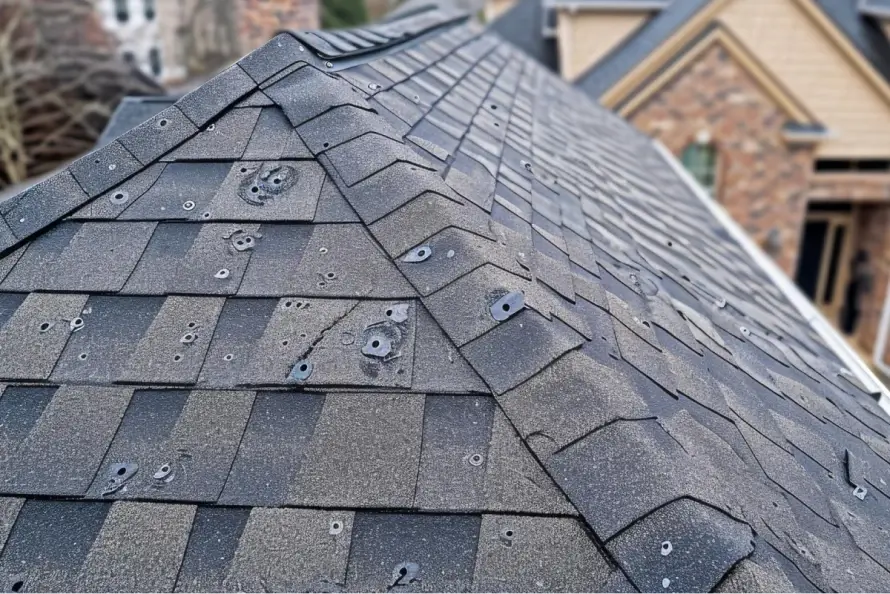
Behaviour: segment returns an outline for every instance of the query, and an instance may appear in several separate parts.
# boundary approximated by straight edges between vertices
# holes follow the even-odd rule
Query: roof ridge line
[[[23,243],[98,197],[106,191],[125,182],[198,134],[206,125],[244,97],[258,90],[272,78],[290,76],[284,71],[301,61],[321,71],[335,72],[356,65],[356,60],[347,59],[358,54],[342,52],[336,65],[304,47],[293,32],[283,32],[269,41],[150,119],[103,146],[91,151],[54,174],[28,187],[0,204],[0,257],[6,256]],[[379,46],[380,51],[362,53],[362,63],[374,56],[395,51],[468,20],[469,15],[462,13],[443,13],[434,18],[437,10],[399,20],[397,28],[387,24],[370,28],[372,33],[378,29],[390,31],[393,39]]]
[[[328,150],[321,141],[328,132],[322,130],[320,138],[310,138],[303,121],[312,116],[299,101],[291,101],[295,95],[312,95],[325,104],[311,107],[328,111],[333,105],[367,107],[367,96],[342,75],[323,76],[323,71],[310,74],[316,85],[307,91],[305,77],[318,68],[303,68],[277,82],[266,92],[281,108],[358,217],[375,243],[389,256],[407,282],[417,291],[421,304],[446,337],[497,398],[548,366],[553,358],[582,346],[592,336],[585,320],[566,307],[564,316],[525,312],[525,300],[539,298],[557,309],[565,295],[539,286],[538,272],[552,282],[547,269],[552,256],[539,251],[531,239],[496,222],[478,194],[484,189],[472,184],[463,184],[461,194],[428,161],[400,133],[390,129],[382,113],[364,111],[357,124],[349,126],[349,139]],[[414,252],[410,261],[400,257],[405,250],[395,249],[375,223],[380,208],[385,216],[397,215],[423,200],[424,190],[462,196],[453,209],[428,211],[429,218],[437,218],[436,224],[417,230],[411,240]],[[561,464],[572,463],[561,458],[544,464],[535,455],[535,459],[566,498],[576,506],[595,533],[602,534],[603,528],[621,528],[619,516],[604,524],[588,516],[570,496],[578,494],[571,484],[555,480]],[[476,243],[461,235],[466,222],[457,212],[478,213],[496,238],[487,240],[474,235]],[[543,195],[559,191],[522,161],[518,171]],[[469,282],[467,294],[479,297],[455,307],[446,286]],[[654,446],[634,429],[618,432],[625,443],[633,442],[641,452]],[[504,315],[497,315],[493,308],[506,298],[505,305],[511,307],[518,296],[519,303]],[[514,340],[532,341],[539,347],[516,350]],[[475,327],[469,330],[456,327],[467,314]],[[520,436],[524,449],[534,453],[533,445]],[[572,271],[567,271],[570,290],[574,294]],[[509,423],[515,427],[515,419],[501,408]],[[691,487],[680,489],[681,494],[696,493]],[[299,91],[284,88],[299,83]],[[407,186],[411,195],[403,195]]]
[[[438,9],[410,15],[396,20],[360,27],[330,30],[286,30],[281,32],[289,34],[309,47],[322,59],[339,60],[389,52],[417,42],[423,38],[440,30],[466,21],[471,17],[467,11],[440,8]]]
[[[108,143],[84,155],[53,175],[34,184],[0,204],[0,257],[7,255],[20,245],[113,188],[144,171],[162,157],[197,135],[206,125],[244,97],[260,89],[260,85],[301,60],[312,59],[289,34],[277,36],[203,84],[151,118]],[[294,44],[283,43],[290,38]]]
[[[418,167],[411,166],[408,173],[417,182],[404,184],[410,188],[411,196],[400,206],[406,206],[431,193],[453,203],[457,207],[474,208],[473,203],[463,199],[447,185],[435,170],[434,166],[426,161],[412,146],[391,129],[385,118],[376,111],[371,104],[361,100],[357,106],[350,95],[358,90],[345,78],[339,75],[331,75],[317,79],[326,87],[328,97],[349,97],[344,102],[323,107],[320,114],[311,116],[302,121],[296,120],[307,115],[300,109],[289,115],[286,106],[276,99],[276,93],[267,93],[289,118],[295,132],[310,149],[319,164],[341,192],[374,245],[386,256],[393,260],[401,276],[416,292],[414,298],[423,308],[460,357],[467,360],[449,334],[424,301],[422,293],[396,262],[402,253],[393,253],[380,241],[380,234],[374,232],[372,225],[393,212],[374,218],[370,217],[355,205],[356,196],[349,190],[359,186],[398,164],[413,162],[395,159],[382,169],[370,173],[348,185],[329,157],[329,153],[363,138],[374,136],[409,151]],[[356,129],[351,136],[329,148],[326,143],[321,143],[321,150],[312,150],[318,146],[309,142],[299,128],[334,110],[348,106],[356,107],[373,116],[366,120],[367,129]],[[432,235],[448,229],[462,229],[461,221],[457,218],[452,219],[446,216],[442,228]],[[287,78],[293,74],[273,84],[287,85]],[[495,393],[480,376],[491,396]],[[469,231],[479,238],[491,240]],[[374,125],[382,125],[383,129],[376,129]],[[436,178],[436,183],[429,182]]]
[[[507,235],[515,232],[498,224],[501,237],[487,238],[466,227],[466,222],[452,212],[439,212],[439,222],[434,229],[422,235],[421,239],[413,244],[413,249],[420,249],[430,239],[451,230],[467,233],[490,243],[490,247],[498,246],[517,253],[505,259],[514,262],[513,269],[494,260],[482,261],[432,291],[424,292],[399,263],[399,258],[406,252],[390,249],[382,243],[380,234],[375,232],[374,223],[421,199],[425,194],[435,194],[455,203],[457,209],[466,208],[471,212],[485,211],[471,200],[461,197],[412,146],[396,133],[388,135],[378,130],[356,129],[349,140],[339,143],[340,148],[372,133],[387,141],[386,150],[393,151],[388,165],[350,183],[344,179],[330,156],[334,149],[317,151],[316,158],[343,194],[373,240],[394,262],[407,282],[416,290],[419,299],[445,336],[454,343],[452,333],[441,323],[441,315],[437,317],[430,305],[429,297],[468,276],[490,266],[491,274],[485,274],[488,288],[505,296],[511,292],[503,287],[503,274],[516,278],[515,284],[523,284],[531,287],[541,283],[539,298],[545,307],[530,308],[543,319],[554,334],[564,329],[551,326],[554,314],[565,329],[570,329],[581,340],[588,340],[592,333],[583,320],[555,307],[557,292],[541,281],[531,271],[529,262],[539,254],[545,256],[530,243],[517,243],[518,235],[507,240]],[[396,157],[400,152],[403,156],[405,150],[409,152],[421,168],[411,167],[408,172],[412,181],[399,180],[399,185],[411,187],[412,197],[381,217],[369,217],[358,205],[362,198],[357,193],[361,186],[385,175],[390,168],[403,161]],[[342,96],[355,89],[351,82],[338,74],[322,80],[324,84],[337,84],[341,87],[337,92]],[[375,186],[376,193],[395,194],[396,188],[385,181]],[[497,325],[455,348],[460,353],[462,348],[483,338]],[[489,213],[485,212],[489,230],[495,222]],[[386,124],[386,118],[372,110],[379,122]],[[476,372],[481,372],[465,355],[461,353]],[[493,393],[497,393],[496,389],[481,376]],[[528,177],[534,177],[534,172],[526,170]],[[503,322],[519,312],[515,310]],[[327,111],[336,106],[327,106]],[[550,300],[540,295],[551,296]],[[297,135],[301,133],[298,124]]]
[[[324,71],[310,64],[317,74],[307,75],[307,68],[302,68],[282,78],[266,89],[266,93],[288,116],[297,133],[309,146],[318,161],[338,187],[375,243],[398,265],[397,259],[403,252],[396,253],[380,242],[380,233],[375,231],[372,224],[384,217],[370,216],[366,209],[358,206],[361,200],[356,191],[364,184],[375,181],[399,162],[418,165],[407,170],[412,181],[398,180],[398,186],[410,188],[411,197],[385,216],[416,201],[428,193],[440,195],[455,203],[456,210],[465,207],[472,212],[479,207],[472,201],[460,197],[438,173],[435,168],[395,131],[391,130],[385,118],[371,108],[365,99],[356,97],[356,89],[346,78],[335,74],[324,76]],[[317,85],[315,89],[324,105],[313,105],[318,112],[326,113],[337,107],[352,105],[373,116],[365,120],[347,139],[330,149],[307,141],[305,129],[301,132],[301,127],[317,117],[315,113],[307,113],[300,105],[287,103],[295,94],[286,90],[293,85],[309,82],[300,79],[312,77]],[[355,174],[349,179],[344,179],[330,155],[361,138],[372,136],[381,140],[376,157],[386,165],[367,174]],[[441,213],[436,228],[422,238],[415,247],[450,228],[469,233],[484,241],[473,229],[465,230],[466,222],[452,212]],[[375,185],[377,193],[392,194],[397,191],[392,181],[384,181]],[[513,272],[506,266],[495,267],[533,284],[535,279],[524,279],[516,273],[528,267],[520,262],[513,266]],[[418,291],[419,299],[432,294],[419,290],[417,282],[400,267],[400,271],[407,282]],[[529,258],[538,252],[530,243],[515,250]],[[446,336],[451,336],[425,302],[426,308]],[[486,262],[481,263],[453,280],[457,281],[467,274],[482,267]],[[496,239],[488,239],[492,246],[506,245],[505,238],[500,242]],[[574,330],[575,326],[563,320],[569,315],[557,315],[561,322]],[[590,336],[587,327],[577,330],[579,337]],[[516,261],[518,256],[511,256],[508,260]],[[490,213],[486,213],[491,227]],[[493,275],[492,281],[499,280]],[[505,295],[510,291],[502,290]]]

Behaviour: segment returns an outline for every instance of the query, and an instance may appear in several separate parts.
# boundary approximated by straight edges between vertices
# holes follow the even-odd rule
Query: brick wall
[[[366,0],[365,5],[369,21],[374,22],[380,20],[385,16],[399,4],[399,2],[395,0]]]
[[[241,46],[242,53],[246,53],[260,46],[268,41],[278,32],[289,29],[296,30],[318,29],[320,25],[320,0],[236,0],[238,4],[238,35]]]
[[[794,273],[807,200],[807,191],[812,168],[813,153],[810,148],[788,146],[782,138],[782,129],[788,118],[761,89],[757,82],[740,67],[721,46],[716,44],[628,117],[642,130],[659,139],[677,155],[703,131],[708,132],[718,150],[717,198],[729,212],[778,263],[789,275]]]

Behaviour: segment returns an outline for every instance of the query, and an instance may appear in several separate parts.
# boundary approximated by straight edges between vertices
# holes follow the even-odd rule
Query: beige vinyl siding
[[[572,81],[585,72],[645,21],[649,15],[644,12],[623,12],[580,11],[559,10],[557,17],[557,28],[560,72],[566,80]]]
[[[816,152],[819,157],[890,157],[890,105],[867,78],[799,5],[797,0],[734,0],[717,16],[774,74],[835,136],[819,145]]]

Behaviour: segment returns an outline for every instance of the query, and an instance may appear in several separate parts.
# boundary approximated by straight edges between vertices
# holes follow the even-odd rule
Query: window
[[[131,51],[124,51],[122,55],[123,59],[125,63],[131,66],[135,66],[135,54]]]
[[[114,0],[114,5],[115,15],[118,21],[122,23],[126,23],[129,19],[129,11],[128,0]]]
[[[155,47],[150,49],[148,56],[149,63],[152,74],[156,77],[161,75],[162,70],[162,66],[160,53],[159,49]]]
[[[145,18],[148,22],[154,20],[156,14],[155,9],[155,0],[143,0],[144,12]]]
[[[695,142],[685,148],[680,159],[685,167],[692,175],[710,194],[714,194],[716,179],[717,153],[716,147],[712,144],[703,144]]]

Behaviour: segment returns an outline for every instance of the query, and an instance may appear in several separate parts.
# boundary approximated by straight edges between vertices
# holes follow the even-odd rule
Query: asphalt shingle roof
[[[125,97],[117,107],[97,142],[97,146],[102,146],[110,142],[176,102],[176,98],[167,96],[139,96],[135,97]]]
[[[503,39],[522,50],[552,71],[557,72],[559,68],[559,61],[556,38],[544,36],[545,25],[554,23],[547,23],[546,19],[550,18],[553,11],[544,7],[543,0],[516,0],[511,8],[491,22],[490,30],[495,32]]]
[[[0,585],[18,591],[360,590],[364,591],[813,590],[886,590],[890,585],[887,533],[890,424],[875,402],[840,370],[840,362],[644,137],[498,37],[444,13],[428,13],[376,28],[342,33],[282,34],[214,80],[55,177],[2,205],[0,275]]]
[[[873,15],[881,18],[885,18],[890,15],[890,0],[859,0],[858,5],[859,10],[864,13]]]
[[[886,0],[869,0],[865,2],[822,0],[816,0],[817,4],[836,24],[852,43],[884,78],[890,81],[890,41],[882,28],[876,13],[882,10],[885,18],[890,5]]]

